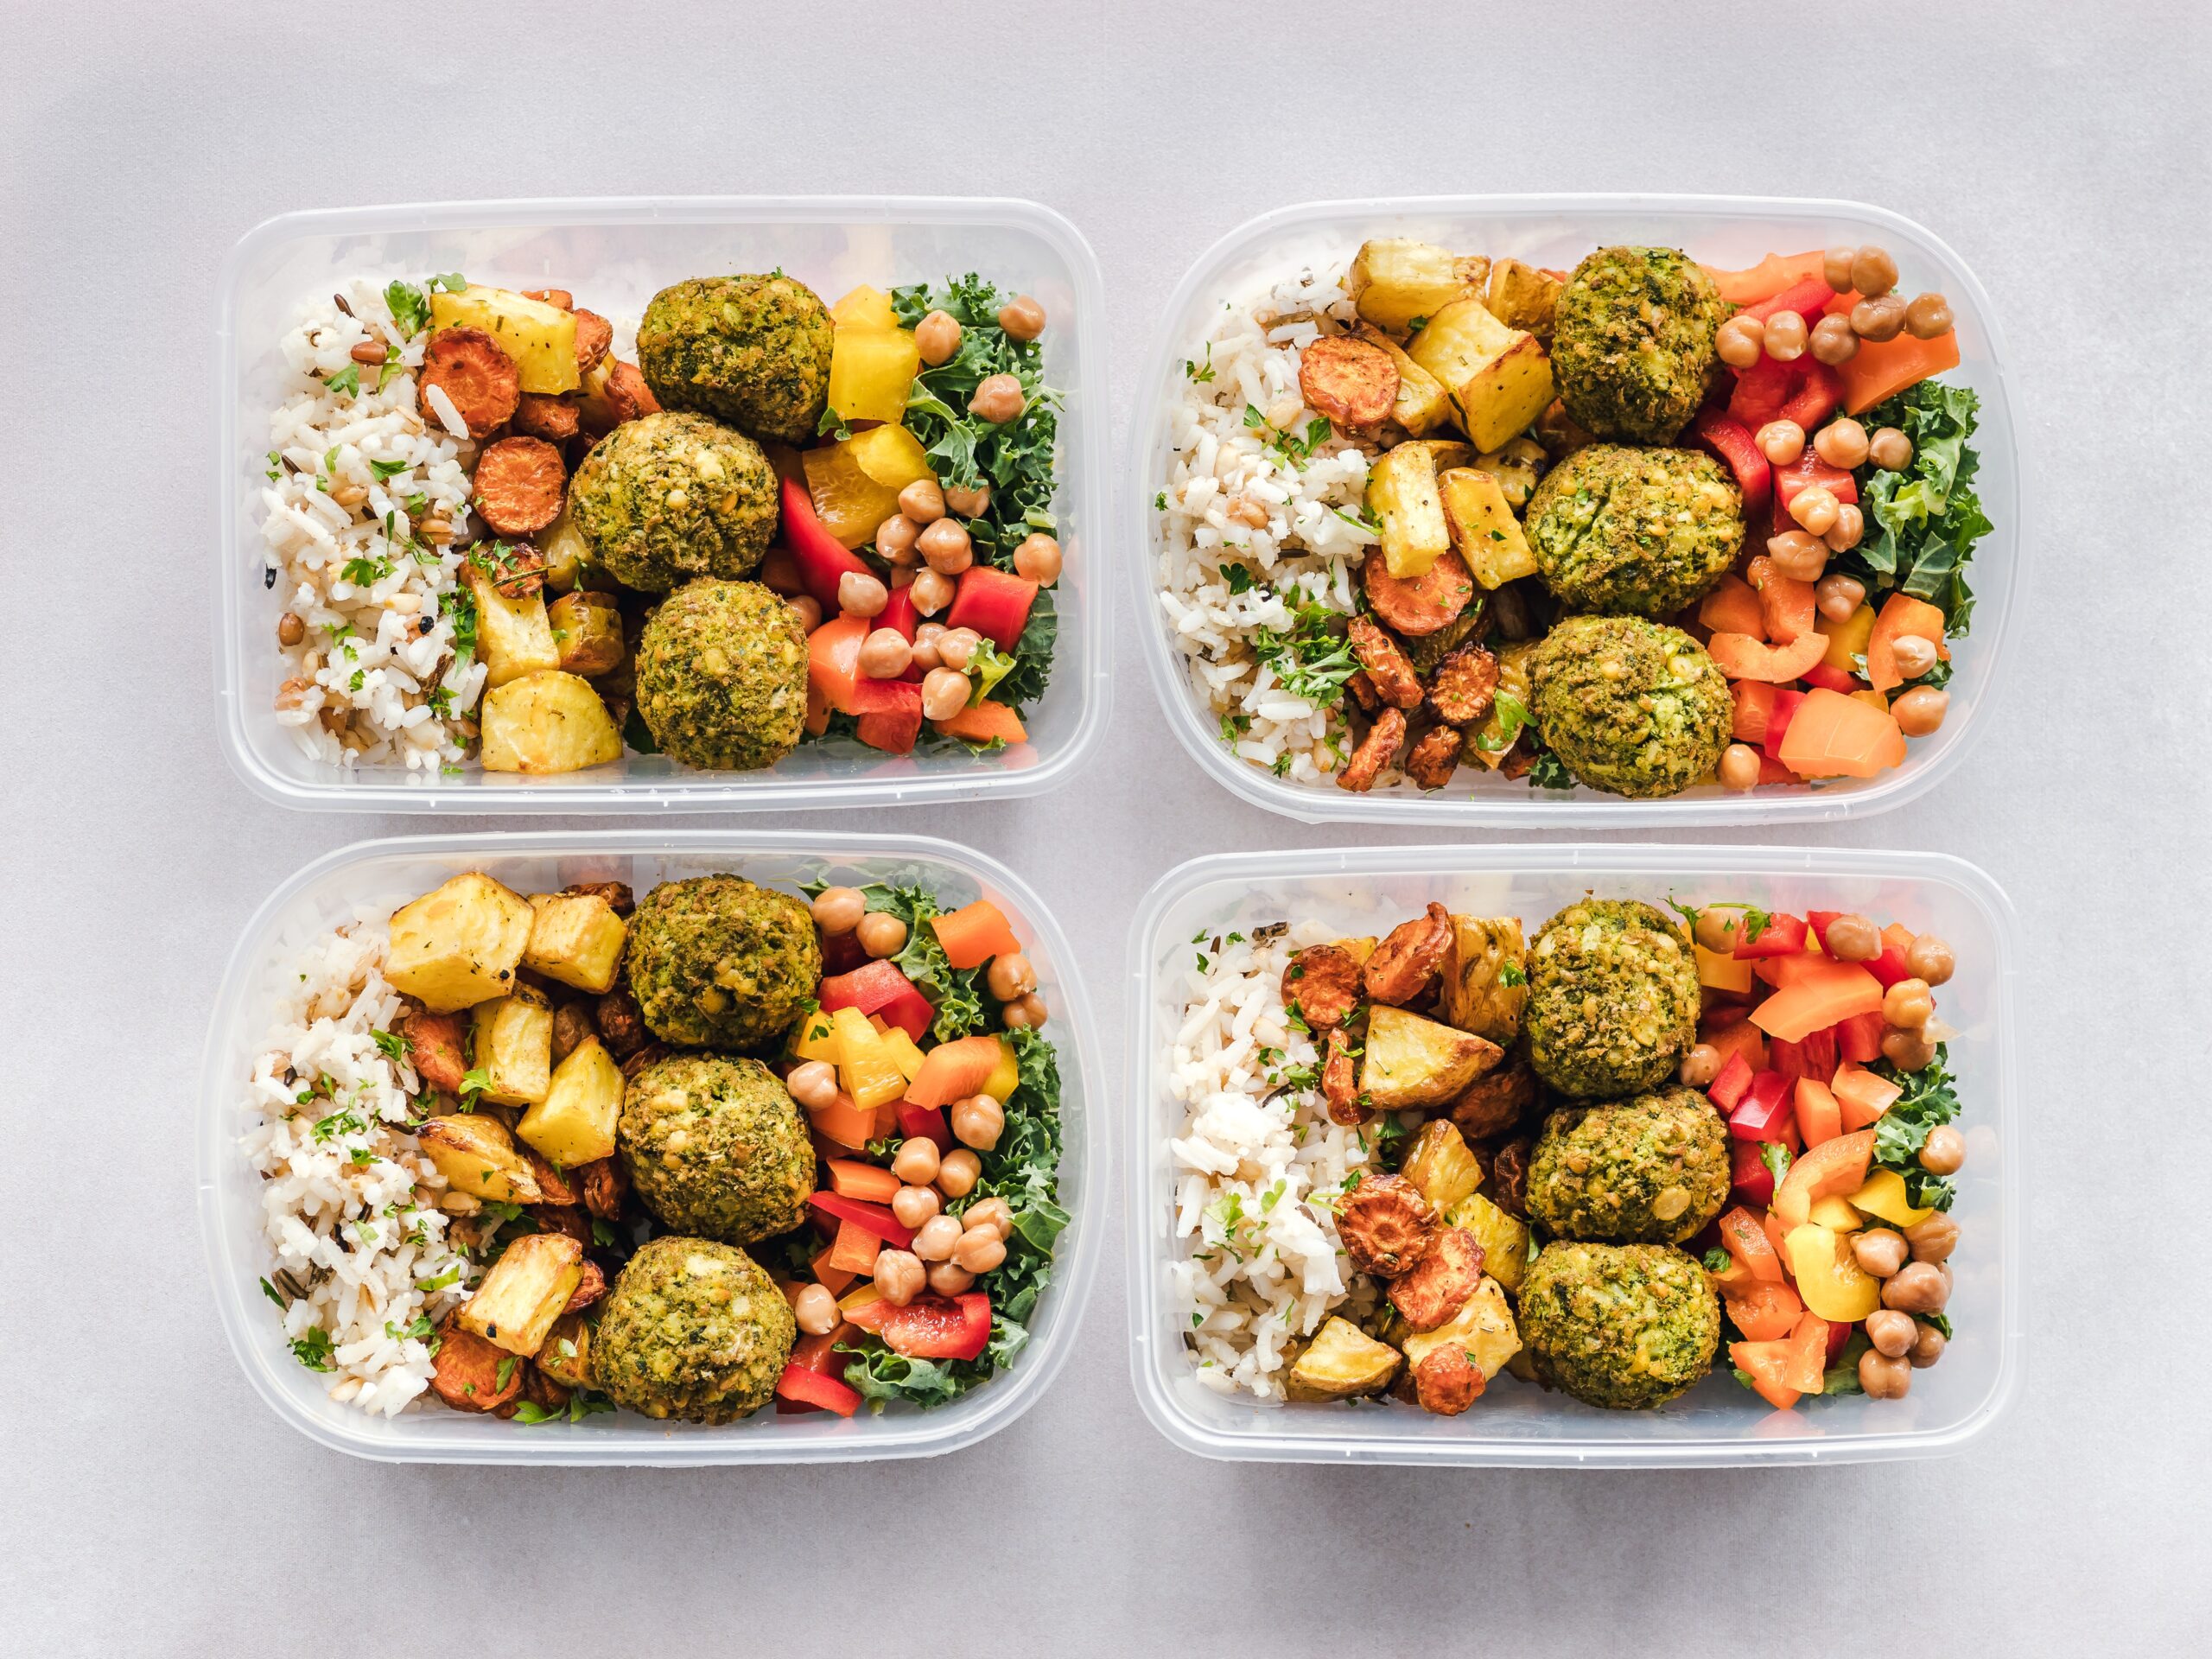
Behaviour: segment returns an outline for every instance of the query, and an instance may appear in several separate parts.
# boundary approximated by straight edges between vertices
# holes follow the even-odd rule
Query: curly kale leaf
[[[1867,411],[1859,418],[1867,428],[1897,427],[1912,442],[1914,455],[1903,472],[1893,472],[1866,463],[1855,474],[1868,529],[1859,545],[1838,557],[1831,568],[1859,577],[1874,595],[1898,591],[1935,604],[1944,613],[1946,632],[1955,637],[1967,632],[1974,601],[1964,574],[1975,543],[1993,529],[1973,486],[1980,458],[1969,442],[1978,423],[1979,398],[1969,388],[1928,379]]]
[[[1956,1195],[1952,1182],[1927,1172],[1917,1160],[1931,1129],[1955,1120],[1961,1109],[1953,1077],[1947,1068],[1947,1046],[1939,1044],[1934,1059],[1923,1071],[1905,1073],[1886,1060],[1875,1061],[1869,1068],[1904,1091],[1876,1123],[1874,1160],[1878,1166],[1893,1170],[1903,1177],[1910,1204],[1948,1211]]]
[[[907,925],[907,941],[892,961],[933,1005],[935,1014],[931,1032],[938,1042],[950,1040],[982,1028],[986,1018],[977,983],[981,969],[954,969],[928,920],[942,912],[934,895],[923,887],[873,884],[862,889],[868,911],[894,914]]]

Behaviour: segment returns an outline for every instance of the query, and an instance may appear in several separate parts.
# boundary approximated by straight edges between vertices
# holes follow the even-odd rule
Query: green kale
[[[1547,747],[1539,747],[1534,763],[1527,775],[1531,787],[1554,791],[1570,790],[1576,786],[1576,780],[1566,765],[1554,752]]]
[[[1946,632],[1955,637],[1967,632],[1974,600],[1964,575],[1975,543],[1993,528],[1972,486],[1980,459],[1969,442],[1977,424],[1979,398],[1969,388],[1928,379],[1866,412],[1859,419],[1869,429],[1895,426],[1913,442],[1913,457],[1903,472],[1891,472],[1867,462],[1854,474],[1867,528],[1860,544],[1834,560],[1830,569],[1859,578],[1874,596],[1897,591],[1936,605],[1944,613]]]
[[[934,895],[923,887],[872,884],[863,888],[868,911],[892,913],[906,924],[909,933],[904,948],[891,960],[931,1003],[936,1012],[931,1029],[937,1041],[949,1041],[983,1028],[986,1016],[977,987],[980,969],[954,969],[928,920],[942,912]]]
[[[1342,618],[1319,602],[1287,591],[1282,596],[1290,606],[1294,622],[1287,632],[1261,626],[1254,630],[1251,644],[1256,658],[1268,667],[1287,692],[1325,709],[1340,701],[1345,683],[1359,667],[1348,639],[1339,628]]]
[[[1952,1074],[1947,1069],[1947,1046],[1938,1044],[1933,1061],[1919,1072],[1904,1072],[1885,1059],[1874,1062],[1869,1068],[1904,1090],[1875,1125],[1874,1160],[1878,1166],[1893,1170],[1904,1178],[1908,1202],[1915,1206],[1948,1211],[1956,1195],[1952,1182],[1927,1172],[1917,1161],[1930,1130],[1955,1118],[1961,1109]]]

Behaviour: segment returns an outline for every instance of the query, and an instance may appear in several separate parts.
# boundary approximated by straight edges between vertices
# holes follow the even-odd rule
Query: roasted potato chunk
[[[1356,1268],[1380,1277],[1392,1277],[1414,1267],[1432,1246],[1437,1230],[1437,1214],[1416,1189],[1401,1176],[1370,1175],[1359,1181],[1340,1201],[1338,1216],[1338,1235]]]
[[[1312,1032],[1323,1032],[1343,1024],[1360,999],[1362,975],[1359,962],[1340,945],[1321,944],[1299,951],[1283,970],[1281,995],[1287,1008],[1296,1011]]]
[[[1347,288],[1359,315],[1371,325],[1400,334],[1434,316],[1453,301],[1481,292],[1488,276],[1489,261],[1481,256],[1457,256],[1445,249],[1409,238],[1377,238],[1363,244],[1348,271]]]
[[[550,395],[575,391],[580,384],[576,348],[576,321],[573,313],[514,291],[471,283],[459,293],[433,292],[429,298],[433,331],[458,327],[477,328],[490,335],[517,365],[521,391]]]
[[[472,872],[455,876],[398,910],[391,918],[385,977],[397,990],[416,998],[434,1013],[450,1013],[503,995],[512,984],[531,932],[532,912],[526,900],[485,874]]]
[[[612,1157],[616,1147],[616,1126],[624,1097],[624,1081],[619,1066],[595,1035],[582,1041],[553,1071],[544,1098],[529,1108],[516,1127],[520,1138],[556,1165],[572,1169]]]
[[[477,650],[486,667],[486,686],[495,689],[532,673],[557,668],[561,659],[541,591],[531,591],[518,598],[503,592],[498,577],[473,562],[463,569],[463,579],[474,597],[477,612]]]
[[[590,1360],[592,1326],[580,1313],[567,1313],[556,1319],[534,1357],[534,1363],[549,1376],[569,1388],[584,1389],[595,1386]]]
[[[1551,340],[1557,301],[1564,283],[1548,273],[1509,257],[1491,262],[1484,296],[1485,308],[1508,327],[1527,330],[1548,349]]]
[[[563,511],[552,524],[533,539],[544,562],[544,585],[557,595],[577,590],[599,590],[610,582],[593,558],[589,544],[569,515],[564,501]]]
[[[621,664],[627,646],[619,607],[611,595],[580,589],[559,597],[548,608],[548,620],[559,656],[558,667],[564,672],[588,678],[608,672]]]
[[[1461,1229],[1446,1228],[1439,1232],[1432,1247],[1414,1266],[1389,1282],[1388,1298],[1405,1322],[1415,1332],[1431,1332],[1454,1319],[1475,1293],[1483,1277],[1484,1250],[1471,1233]]]
[[[1516,1039],[1529,992],[1525,964],[1527,947],[1522,923],[1513,917],[1478,918],[1455,913],[1450,916],[1452,942],[1442,963],[1443,988],[1440,1013],[1446,1022],[1504,1046]]]
[[[459,1314],[460,1325],[512,1354],[525,1357],[537,1353],[555,1320],[564,1313],[582,1277],[583,1249],[574,1238],[556,1232],[526,1234],[509,1243]]]
[[[1452,546],[1439,489],[1432,452],[1420,443],[1409,442],[1386,452],[1371,465],[1365,493],[1365,505],[1380,525],[1381,547],[1389,575],[1407,581],[1424,574]]]
[[[1360,1066],[1359,1086],[1365,1103],[1374,1109],[1390,1112],[1441,1104],[1459,1096],[1476,1078],[1498,1064],[1503,1051],[1483,1038],[1393,1007],[1379,1004],[1370,1010],[1366,1043]]]
[[[1398,1351],[1366,1336],[1344,1319],[1332,1316],[1293,1366],[1286,1382],[1286,1394],[1294,1401],[1323,1401],[1342,1399],[1379,1392],[1389,1384],[1400,1363]]]
[[[1443,385],[1409,357],[1400,344],[1370,325],[1363,323],[1355,329],[1356,337],[1387,353],[1399,373],[1395,394],[1389,417],[1415,438],[1426,437],[1452,418],[1452,404]]]
[[[1477,582],[1493,591],[1507,582],[1538,573],[1536,561],[1497,478],[1472,466],[1450,468],[1439,476],[1438,486],[1448,527],[1455,546]]]
[[[1476,299],[1462,298],[1442,308],[1409,345],[1408,354],[1444,385],[1452,397],[1461,429],[1478,451],[1495,450],[1529,428],[1554,398],[1551,362],[1534,336],[1501,323]]]
[[[1478,454],[1471,465],[1495,479],[1508,505],[1516,513],[1522,512],[1549,461],[1541,443],[1526,435],[1513,439],[1499,449]]]
[[[556,669],[527,675],[486,693],[481,707],[481,760],[486,770],[546,774],[576,771],[619,760],[623,752],[622,740],[604,703],[589,682]]]
[[[433,1117],[416,1131],[422,1148],[453,1189],[482,1199],[528,1205],[541,1202],[543,1195],[527,1160],[517,1147],[505,1127],[487,1114],[465,1113]]]
[[[1521,1346],[1516,1325],[1497,1276],[1484,1276],[1460,1311],[1446,1324],[1428,1332],[1408,1334],[1403,1340],[1408,1363],[1414,1363],[1443,1347],[1455,1347],[1465,1351],[1488,1378],[1495,1378]]]
[[[522,963],[528,969],[594,995],[602,995],[613,988],[626,933],[626,925],[601,893],[569,893],[531,895],[535,918]]]
[[[1481,1163],[1457,1128],[1447,1120],[1435,1119],[1424,1123],[1415,1136],[1400,1171],[1440,1214],[1446,1213],[1480,1185],[1484,1173]]]
[[[1528,1256],[1529,1230],[1526,1224],[1507,1213],[1479,1192],[1463,1198],[1446,1217],[1449,1226],[1465,1230],[1483,1246],[1485,1270],[1507,1290],[1518,1293]]]
[[[549,1090],[553,1012],[549,999],[532,987],[518,984],[507,996],[479,1005],[474,1009],[471,1051],[474,1071],[482,1078],[481,1099],[497,1105],[531,1105],[545,1099]]]

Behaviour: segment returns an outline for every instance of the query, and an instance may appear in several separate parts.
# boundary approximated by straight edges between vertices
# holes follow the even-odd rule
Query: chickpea
[[[991,495],[989,486],[986,482],[970,489],[944,487],[943,492],[949,511],[963,518],[972,518],[981,516],[987,509]]]
[[[940,666],[927,672],[922,683],[923,713],[929,720],[938,721],[952,718],[967,706],[970,692],[969,682],[965,675],[950,666]]]
[[[1002,1239],[1009,1237],[1014,1227],[1012,1209],[1004,1198],[994,1197],[971,1205],[961,1218],[966,1229],[972,1231],[979,1228],[990,1228]]]
[[[947,631],[940,638],[938,647],[942,663],[947,668],[964,672],[982,638],[974,629],[963,627]]]
[[[821,626],[823,620],[822,607],[811,595],[800,594],[786,598],[785,602],[798,619],[804,632],[810,634]]]
[[[972,1190],[981,1176],[981,1160],[975,1152],[963,1148],[944,1154],[936,1184],[948,1199],[957,1199],[964,1196]]]
[[[912,1230],[920,1228],[938,1215],[942,1208],[940,1197],[934,1186],[926,1185],[907,1185],[900,1187],[889,1203],[892,1213],[900,1224]]]
[[[1853,503],[1840,503],[1835,521],[1822,540],[1831,551],[1846,551],[1858,545],[1865,533],[1865,519],[1861,509]]]
[[[1910,972],[1933,987],[1947,983],[1953,976],[1955,967],[1954,954],[1947,941],[1931,933],[1916,935],[1907,952],[1907,963]]]
[[[1829,366],[1838,366],[1851,360],[1859,352],[1860,342],[1847,316],[1834,314],[1824,316],[1814,326],[1809,337],[1809,350],[1816,360]]]
[[[967,528],[955,518],[942,518],[922,531],[916,546],[931,570],[945,576],[958,575],[974,564],[972,541]]]
[[[1864,463],[1867,454],[1868,435],[1862,423],[1848,416],[1840,416],[1821,429],[1814,440],[1815,450],[1823,462],[1843,470],[1852,470]]]
[[[1885,1229],[1872,1229],[1859,1233],[1853,1243],[1853,1257],[1861,1269],[1873,1277],[1885,1280],[1894,1275],[1904,1264],[1909,1252],[1906,1242],[1900,1234]]]
[[[1908,1359],[1913,1369],[1925,1369],[1937,1363],[1947,1348],[1947,1338],[1935,1325],[1923,1322],[1916,1322],[1914,1340],[1909,1351]]]
[[[1909,1392],[1910,1382],[1910,1366],[1903,1359],[1885,1355],[1871,1349],[1859,1358],[1858,1374],[1861,1388],[1871,1399],[1901,1399]]]
[[[1897,281],[1897,270],[1894,258],[1883,248],[1871,245],[1859,248],[1851,263],[1849,289],[1866,299],[1876,299],[1889,294]]]
[[[1816,585],[1816,603],[1821,615],[1830,620],[1840,622],[1847,621],[1865,602],[1866,592],[1863,583],[1848,575],[1832,574],[1820,579]]]
[[[792,1099],[803,1108],[817,1110],[829,1107],[835,1100],[839,1090],[836,1070],[825,1061],[808,1060],[793,1068],[786,1080],[786,1088]]]
[[[1879,931],[1872,921],[1859,913],[1846,913],[1830,922],[1822,940],[1828,955],[1841,962],[1860,962],[1872,960],[1882,955],[1884,945]]]
[[[1047,587],[1053,585],[1061,573],[1063,562],[1062,550],[1056,538],[1040,532],[1031,534],[1017,545],[1013,556],[1014,568],[1019,575]]]
[[[882,958],[894,956],[904,948],[908,938],[907,925],[898,917],[888,912],[871,912],[862,918],[855,931],[858,942],[871,957]]]
[[[1923,1030],[1892,1028],[1885,1029],[1881,1043],[1882,1054],[1901,1071],[1917,1071],[1925,1069],[1935,1058],[1934,1045],[1928,1040]]]
[[[1822,541],[1802,530],[1785,531],[1767,540],[1767,555],[1781,575],[1797,580],[1817,582],[1825,571],[1829,550]]]
[[[1917,678],[1931,671],[1938,659],[1936,649],[1933,643],[1917,635],[1901,635],[1893,643],[1893,652],[1898,672],[1907,679]]]
[[[912,1185],[926,1185],[935,1180],[941,1162],[939,1150],[934,1141],[925,1136],[912,1136],[903,1140],[890,1161],[890,1167],[901,1181]]]
[[[1020,295],[1001,308],[997,314],[998,323],[1004,332],[1015,340],[1026,342],[1033,340],[1040,335],[1046,326],[1046,313],[1038,301],[1027,295]]]
[[[812,899],[810,907],[814,921],[826,937],[836,937],[853,931],[866,912],[865,896],[856,888],[842,886],[826,887]]]
[[[966,1230],[952,1248],[951,1259],[953,1264],[972,1274],[986,1273],[998,1268],[1006,1260],[1007,1251],[1005,1243],[995,1230],[987,1227]]]
[[[799,1330],[810,1337],[826,1335],[836,1329],[842,1315],[836,1299],[827,1288],[819,1284],[809,1284],[799,1290],[792,1303],[795,1320]]]
[[[1033,990],[1002,1011],[1002,1020],[1008,1028],[1041,1028],[1048,1018],[1047,1007],[1039,995]],[[1010,1015],[1017,1011],[1020,1016],[1019,1027]]]
[[[1700,1043],[1693,1046],[1684,1055],[1679,1069],[1680,1082],[1691,1088],[1705,1089],[1718,1077],[1722,1064],[1718,1049],[1709,1043]]]
[[[1948,1300],[1948,1287],[1939,1267],[1916,1261],[1904,1267],[1884,1283],[1880,1299],[1885,1307],[1909,1313],[1940,1313]]]
[[[1932,339],[1951,332],[1954,327],[1953,315],[1945,296],[1939,292],[1930,291],[1916,296],[1906,307],[1904,322],[1905,329],[1916,339]]]
[[[1822,278],[1831,289],[1838,292],[1848,291],[1852,286],[1852,268],[1859,251],[1854,246],[1838,246],[1827,249],[1823,253]]]
[[[1924,982],[1908,977],[1892,983],[1885,992],[1881,1011],[1887,1024],[1896,1028],[1918,1031],[1925,1027],[1935,1013],[1931,992]]]
[[[1903,1357],[1910,1351],[1915,1337],[1916,1325],[1910,1315],[1884,1308],[1869,1314],[1865,1320],[1865,1327],[1870,1344],[1877,1352],[1889,1358]]]
[[[922,526],[902,512],[885,519],[878,527],[875,537],[876,550],[895,566],[912,566],[920,558],[916,545]]]
[[[1716,779],[1721,787],[1732,792],[1746,792],[1758,784],[1761,766],[1759,752],[1741,742],[1732,742],[1725,748],[1716,768]]]
[[[1802,426],[1793,420],[1777,419],[1762,425],[1754,435],[1754,442],[1770,463],[1777,466],[1788,466],[1799,459],[1805,447],[1806,435]]]
[[[1733,368],[1750,368],[1764,355],[1764,324],[1758,319],[1746,315],[1736,315],[1721,324],[1716,334],[1715,351],[1723,362]]]
[[[1800,491],[1790,501],[1789,510],[1791,518],[1805,531],[1814,537],[1824,536],[1834,524],[1840,505],[1837,497],[1826,486],[1812,485]],[[855,579],[849,575],[844,580],[849,582]]]
[[[1948,1214],[1939,1212],[1905,1230],[1904,1236],[1915,1260],[1939,1265],[1947,1262],[1955,1247],[1960,1231],[1958,1224]]]
[[[295,613],[287,612],[280,618],[277,626],[277,635],[280,645],[287,648],[298,645],[306,637],[306,626],[302,619]]]
[[[1901,732],[1907,737],[1926,736],[1939,729],[1948,712],[1948,691],[1935,687],[1917,686],[1899,696],[1891,705],[1891,712],[1897,720]]]
[[[912,660],[912,647],[906,637],[893,627],[878,627],[865,638],[857,657],[857,665],[861,675],[870,679],[895,680],[905,673]]]
[[[987,983],[993,997],[1003,1002],[1015,1000],[1035,988],[1037,982],[1033,966],[1025,954],[1016,950],[993,958],[987,971]]]
[[[979,384],[968,402],[968,410],[980,419],[993,425],[1003,425],[1020,418],[1027,405],[1018,378],[1009,372],[989,376]]]
[[[847,570],[839,579],[837,595],[841,611],[864,619],[880,614],[888,603],[888,589],[884,582],[872,575]]]
[[[1793,311],[1782,311],[1767,320],[1764,331],[1764,348],[1766,356],[1777,361],[1788,362],[1796,360],[1806,353],[1809,339],[1808,327],[1802,315]]]
[[[1910,464],[1914,452],[1910,440],[1898,428],[1885,427],[1875,431],[1869,439],[1869,459],[1877,467],[1890,471],[1902,471]]]
[[[940,1262],[950,1259],[953,1249],[965,1230],[958,1219],[950,1216],[940,1214],[930,1219],[916,1230],[912,1248],[916,1255],[926,1262]]]
[[[932,1291],[942,1296],[953,1297],[963,1294],[972,1287],[975,1276],[949,1260],[934,1265],[929,1270],[927,1282]]]
[[[943,493],[933,478],[914,480],[901,489],[897,498],[901,515],[918,527],[927,526],[945,516],[945,504]]]
[[[912,1251],[886,1249],[879,1253],[873,1266],[873,1282],[883,1299],[897,1306],[905,1306],[921,1293],[927,1278],[922,1261]]]
[[[1903,329],[1904,308],[1903,303],[1892,296],[1878,299],[1863,299],[1854,305],[1849,315],[1853,329],[1862,340],[1881,342],[1893,339]]]
[[[979,1094],[957,1102],[950,1109],[950,1121],[954,1136],[964,1145],[983,1152],[994,1149],[1004,1130],[1005,1120],[1003,1108],[995,1097],[987,1094]]]
[[[934,616],[950,606],[955,595],[956,585],[951,577],[934,569],[925,569],[917,573],[911,586],[912,598],[917,610],[923,616]],[[925,668],[938,666],[939,662],[932,641],[928,662],[922,664]],[[918,652],[914,660],[921,661]]]
[[[1918,1162],[1931,1174],[1944,1178],[1955,1173],[1965,1161],[1965,1145],[1963,1135],[1955,1126],[1939,1125],[1929,1131],[1919,1154]]]
[[[1723,907],[1708,907],[1700,911],[1694,931],[1697,943],[1711,952],[1720,955],[1732,954],[1738,942],[1742,919],[1741,911]]]
[[[942,365],[958,352],[963,334],[962,326],[947,313],[940,309],[930,311],[916,326],[914,338],[921,359],[932,366]]]

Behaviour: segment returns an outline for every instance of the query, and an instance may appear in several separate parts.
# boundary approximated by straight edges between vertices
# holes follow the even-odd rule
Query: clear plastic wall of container
[[[1018,200],[932,199],[638,199],[607,200],[489,202],[378,207],[292,214],[260,225],[234,248],[223,276],[219,323],[218,688],[226,751],[247,784],[278,804],[309,809],[492,813],[773,809],[860,804],[891,804],[1039,793],[1063,782],[1102,732],[1108,708],[1107,589],[1092,556],[1109,521],[1103,289],[1092,252],[1071,224],[1044,207]],[[410,772],[403,766],[335,768],[308,760],[274,718],[273,698],[284,675],[259,527],[270,414],[285,393],[278,340],[301,309],[348,278],[461,270],[473,281],[513,287],[566,286],[588,307],[632,326],[658,289],[690,276],[782,267],[832,302],[862,282],[882,287],[981,272],[1006,290],[1033,293],[1051,320],[1042,342],[1047,381],[1064,391],[1056,513],[1068,559],[1055,591],[1060,629],[1049,689],[1027,715],[1030,742],[991,753],[950,750],[895,757],[808,745],[772,769],[751,773],[697,772],[660,756],[630,753],[609,766],[556,776]]]
[[[1211,1458],[1439,1465],[1660,1467],[1769,1465],[1910,1458],[1952,1452],[1990,1425],[2018,1391],[2027,1296],[2019,1252],[2022,1144],[2012,1001],[2019,948],[2009,901],[1977,868],[1931,854],[1623,845],[1508,849],[1401,848],[1206,857],[1172,871],[1148,894],[1132,935],[1127,1200],[1135,1386],[1148,1417],[1178,1446]],[[1847,909],[1941,935],[1955,948],[1959,971],[1939,992],[1968,1150],[1953,1212],[1961,1229],[1948,1313],[1957,1332],[1939,1364],[1915,1373],[1906,1398],[1880,1402],[1853,1394],[1806,1401],[1791,1413],[1773,1412],[1720,1369],[1681,1399],[1656,1412],[1603,1411],[1505,1376],[1463,1415],[1449,1419],[1391,1404],[1280,1405],[1217,1393],[1198,1382],[1168,1277],[1192,1243],[1173,1235],[1175,1170],[1168,1145],[1181,1120],[1168,1080],[1198,936],[1315,918],[1350,937],[1381,933],[1437,899],[1458,912],[1517,915],[1532,931],[1560,908],[1589,893],[1658,903],[1734,900],[1802,913],[1807,908]]]
[[[1561,825],[1584,829],[1818,821],[1867,815],[1913,799],[1955,766],[1992,694],[2023,559],[2022,487],[2005,376],[2005,356],[1985,292],[1958,257],[1925,229],[1887,210],[1857,203],[1719,197],[1568,195],[1468,197],[1303,204],[1266,214],[1234,231],[1198,261],[1173,296],[1137,390],[1124,508],[1143,652],[1172,728],[1199,765],[1244,799],[1295,819],[1408,824]],[[1944,378],[1971,386],[1981,397],[1977,490],[1995,529],[1977,545],[1968,575],[1977,599],[1969,636],[1954,642],[1948,718],[1936,734],[1913,741],[1907,761],[1878,777],[1729,793],[1711,784],[1665,800],[1630,800],[1581,788],[1555,792],[1463,766],[1446,789],[1427,793],[1408,782],[1357,794],[1327,781],[1297,785],[1234,755],[1221,740],[1219,719],[1192,685],[1158,595],[1163,517],[1151,505],[1167,479],[1173,412],[1191,387],[1183,365],[1216,325],[1224,302],[1244,302],[1302,270],[1341,270],[1366,238],[1400,236],[1555,269],[1570,268],[1597,246],[1624,244],[1675,246],[1719,269],[1754,265],[1767,253],[1876,242],[1895,253],[1906,291],[1942,290],[1955,315],[1961,364]]]
[[[1086,1000],[1061,931],[1029,888],[996,861],[933,838],[768,833],[624,831],[429,836],[358,843],[322,858],[283,884],[246,927],[225,976],[204,1060],[197,1139],[202,1235],[222,1323],[250,1382],[282,1419],[324,1446],[364,1458],[396,1461],[690,1465],[848,1461],[936,1455],[972,1445],[1007,1425],[1034,1402],[1065,1363],[1096,1268],[1110,1152],[1098,1085],[1099,1051]],[[303,947],[371,905],[379,916],[462,871],[481,869],[520,892],[555,890],[577,880],[620,880],[641,894],[661,881],[725,871],[793,891],[800,880],[906,881],[931,886],[949,908],[982,896],[1001,906],[1036,967],[1061,1065],[1064,1145],[1059,1198],[1072,1219],[1058,1240],[1057,1266],[1029,1326],[1031,1340],[1009,1369],[944,1408],[923,1411],[901,1404],[843,1420],[825,1413],[779,1416],[770,1408],[731,1426],[663,1425],[626,1412],[531,1427],[427,1404],[387,1419],[330,1401],[322,1379],[294,1359],[257,1281],[270,1269],[260,1221],[259,1181],[240,1153],[245,1082],[265,1042],[277,993]]]

